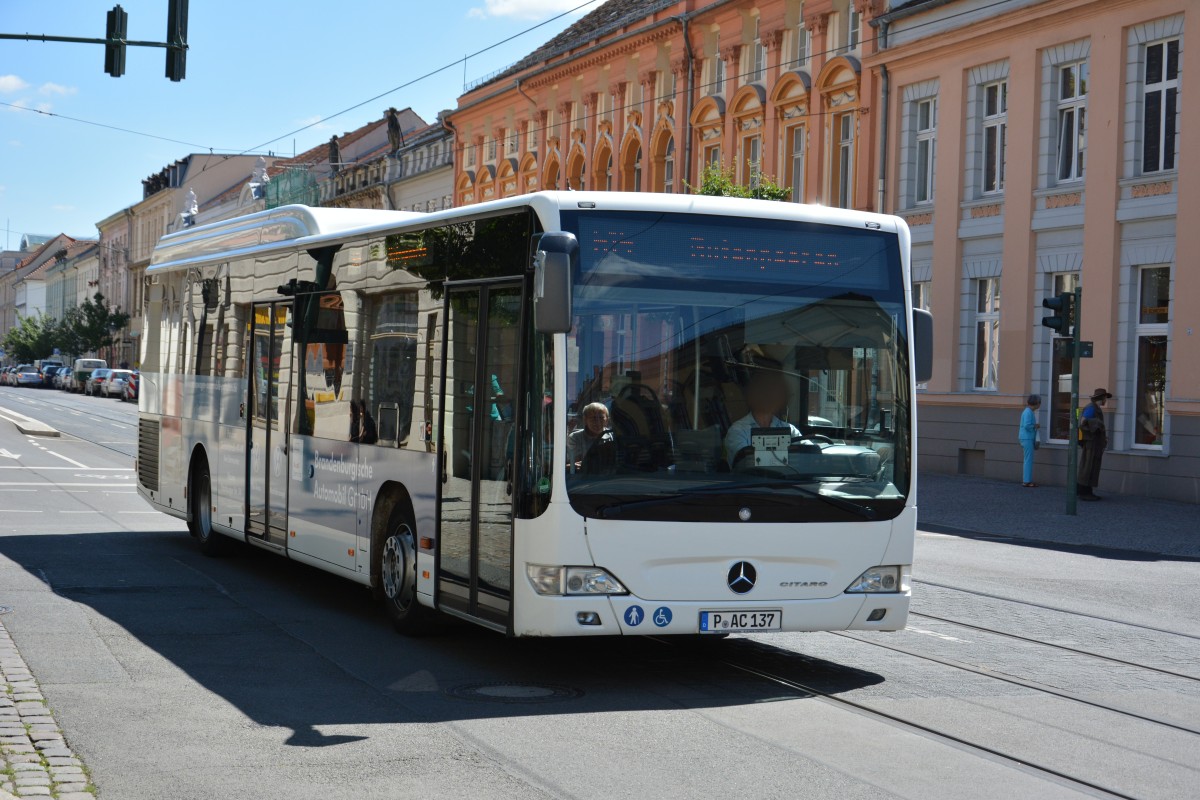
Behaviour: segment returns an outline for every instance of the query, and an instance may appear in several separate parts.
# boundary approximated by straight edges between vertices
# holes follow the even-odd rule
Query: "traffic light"
[[[107,13],[107,21],[105,41],[105,72],[113,77],[121,77],[125,71],[128,15],[119,4]]]
[[[1073,309],[1074,295],[1068,291],[1051,298],[1044,298],[1041,305],[1057,313],[1043,318],[1041,324],[1052,329],[1062,336],[1072,336]]]
[[[186,74],[187,32],[188,0],[168,0],[168,21],[166,41],[168,45],[166,52],[166,77],[175,82],[183,80]]]

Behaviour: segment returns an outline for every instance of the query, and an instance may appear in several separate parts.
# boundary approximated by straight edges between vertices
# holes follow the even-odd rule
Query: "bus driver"
[[[787,406],[788,390],[782,374],[774,370],[758,368],[753,370],[745,391],[745,397],[749,413],[731,425],[724,441],[726,457],[731,467],[736,465],[744,450],[751,450],[751,433],[753,428],[788,428],[793,437],[802,436],[801,431],[789,423],[780,419],[776,414]]]

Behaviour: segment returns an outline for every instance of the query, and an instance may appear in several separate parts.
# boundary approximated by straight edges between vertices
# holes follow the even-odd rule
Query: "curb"
[[[62,732],[53,718],[39,687],[2,622],[0,622],[0,800],[26,800],[30,797],[56,797],[62,800],[95,800],[94,788],[82,763],[67,746]]]
[[[30,420],[28,423],[16,423],[15,426],[20,433],[32,436],[59,437],[61,434],[58,430],[42,423]],[[7,800],[1,794],[0,800]]]

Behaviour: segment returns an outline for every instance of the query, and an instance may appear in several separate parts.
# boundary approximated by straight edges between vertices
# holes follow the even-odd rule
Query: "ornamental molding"
[[[1157,196],[1167,195],[1172,193],[1173,185],[1173,181],[1162,181],[1158,182],[1135,185],[1131,188],[1131,197],[1136,199]]]
[[[1045,209],[1053,209],[1078,206],[1082,204],[1082,193],[1077,191],[1063,194],[1052,195],[1045,198]]]
[[[970,218],[975,219],[997,217],[1001,215],[1004,205],[997,203],[974,207],[970,209]]]
[[[592,69],[605,66],[616,60],[618,56],[631,54],[647,46],[672,37],[677,31],[675,27],[667,25],[620,42],[609,45],[602,45],[587,55],[568,59],[551,66],[544,67],[546,71],[522,81],[523,86],[533,88],[543,88]]]

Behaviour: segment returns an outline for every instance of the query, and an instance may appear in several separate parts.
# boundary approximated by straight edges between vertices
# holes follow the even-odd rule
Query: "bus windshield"
[[[887,520],[900,513],[909,490],[912,408],[902,267],[897,235],[885,231],[782,220],[650,212],[564,212],[564,228],[577,234],[581,247],[573,300],[574,326],[567,338],[567,486],[572,506],[585,517],[609,519],[768,522]]]

